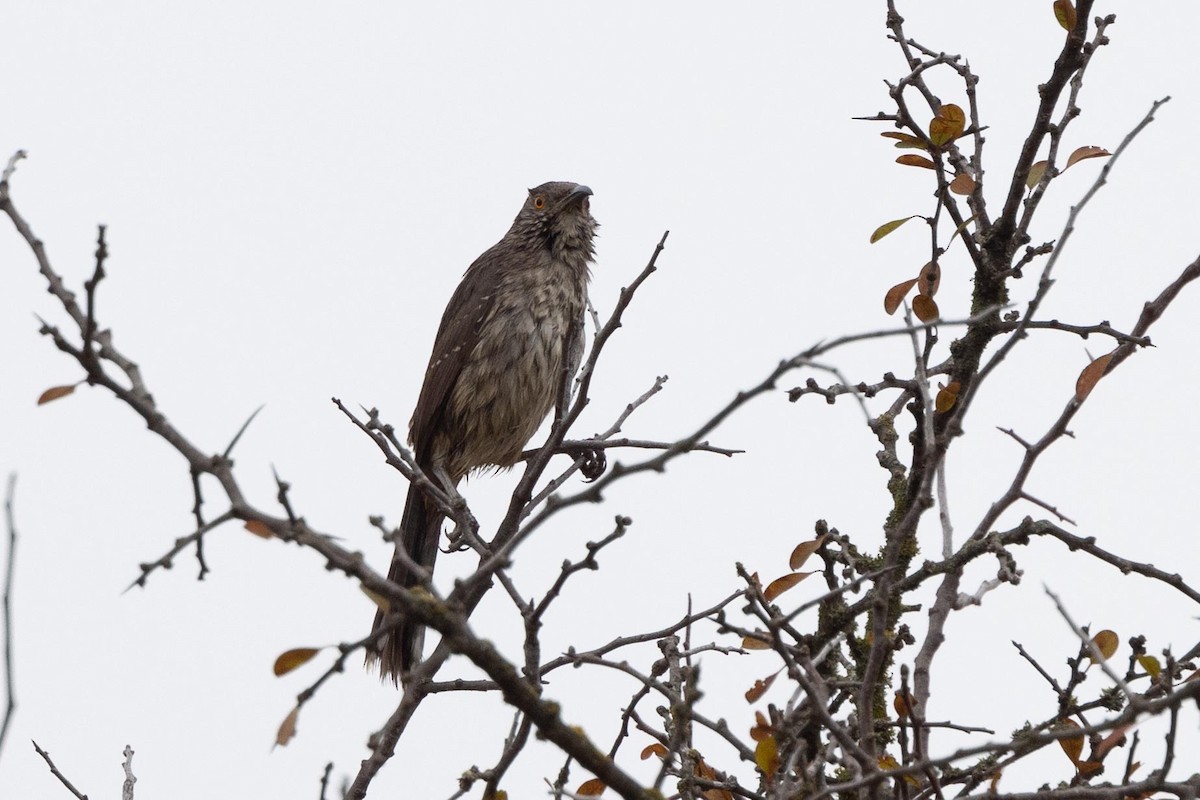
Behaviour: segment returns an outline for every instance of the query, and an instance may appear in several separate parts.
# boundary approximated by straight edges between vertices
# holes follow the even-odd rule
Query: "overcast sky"
[[[625,405],[666,373],[667,389],[626,424],[629,436],[669,439],[685,434],[779,362],[821,339],[890,325],[881,296],[927,261],[928,235],[914,224],[871,246],[869,232],[885,220],[931,210],[929,174],[896,165],[880,124],[850,120],[889,108],[884,80],[901,76],[904,63],[885,35],[883,0],[836,3],[96,3],[8,0],[0,30],[0,159],[26,148],[11,194],[73,287],[91,275],[96,223],[107,223],[111,256],[97,314],[142,371],[162,410],[203,448],[218,453],[254,408],[267,405],[238,447],[238,474],[255,502],[271,505],[271,465],[291,484],[298,511],[385,570],[390,552],[366,521],[374,513],[398,522],[405,486],[328,400],[379,407],[398,427],[407,423],[442,308],[466,266],[505,232],[530,186],[552,179],[588,183],[601,229],[591,297],[603,314],[670,228],[668,246],[605,356],[580,434],[606,428]],[[366,633],[374,608],[349,580],[326,571],[316,555],[225,528],[207,539],[211,576],[197,584],[190,554],[141,590],[121,591],[192,525],[190,484],[184,462],[111,397],[95,388],[35,409],[41,390],[78,379],[79,370],[38,334],[36,315],[64,324],[25,246],[0,223],[0,472],[18,471],[15,633],[18,714],[0,763],[0,795],[66,797],[30,748],[34,738],[92,798],[116,794],[123,745],[134,747],[139,797],[316,797],[324,763],[352,775],[397,696],[357,668],[331,682],[304,711],[294,743],[271,752],[276,727],[321,667],[274,679],[272,660],[287,648],[354,640]],[[748,453],[733,459],[697,453],[661,474],[617,485],[601,507],[573,511],[523,553],[515,575],[533,594],[624,513],[635,525],[595,572],[577,577],[546,625],[547,652],[658,627],[737,588],[734,562],[770,575],[821,518],[874,549],[889,502],[873,442],[854,403],[788,402],[782,392],[760,400],[711,437]],[[1115,146],[1159,97],[1174,97],[1118,166],[1064,254],[1045,316],[1125,327],[1200,249],[1195,219],[1200,90],[1193,59],[1200,7],[1192,3],[1108,0],[1113,44],[1097,54],[1065,146]],[[1197,580],[1194,403],[1200,289],[1190,288],[1152,332],[1156,345],[1105,380],[1029,486],[1106,546]],[[1058,670],[1076,645],[1040,588],[1048,583],[1082,621],[1185,651],[1200,635],[1196,609],[1166,590],[1083,562],[1046,542],[1016,552],[1026,579],[952,619],[928,716],[1008,731],[1052,713],[1053,696],[1009,645],[1015,638]],[[932,48],[965,55],[978,74],[993,192],[1004,184],[1063,35],[1046,0],[994,3],[906,0],[907,32]],[[1055,333],[1017,351],[979,402],[949,464],[954,521],[965,532],[1007,484],[1020,452],[995,426],[1038,437],[1071,395],[1078,370],[1108,346]],[[494,698],[442,696],[427,702],[374,788],[378,796],[446,797],[465,768],[492,765],[510,720]],[[610,743],[629,682],[575,670],[546,687],[599,742]],[[709,711],[747,729],[753,716],[738,697],[765,668],[752,655],[703,660]],[[909,344],[900,339],[839,352],[830,358],[855,382],[912,370]],[[1055,182],[1033,237],[1051,240],[1101,164],[1091,160]],[[551,749],[533,746],[512,772],[510,797],[536,797],[562,763]],[[947,257],[939,304],[948,318],[969,312],[969,273],[960,249]],[[480,519],[495,519],[515,475],[473,479],[466,489]],[[1070,778],[1067,759],[1047,749],[1008,791]],[[512,649],[512,611],[497,597],[472,623]],[[438,581],[444,586],[473,559],[442,557]],[[966,104],[960,86],[937,80],[943,101]],[[934,739],[943,753],[970,741],[952,732]],[[941,544],[931,517],[926,552]],[[716,766],[742,771],[724,751]]]

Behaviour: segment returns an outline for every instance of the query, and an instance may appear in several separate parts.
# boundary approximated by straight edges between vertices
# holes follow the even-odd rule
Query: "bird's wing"
[[[444,311],[415,411],[410,422],[410,437],[419,463],[427,464],[434,431],[438,429],[445,405],[468,357],[478,344],[483,323],[491,312],[502,271],[503,252],[498,244],[482,254],[467,270]]]

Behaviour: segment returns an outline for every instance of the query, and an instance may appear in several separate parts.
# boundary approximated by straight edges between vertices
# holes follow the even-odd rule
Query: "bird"
[[[416,463],[435,485],[455,487],[472,472],[512,467],[553,407],[561,417],[570,398],[572,382],[584,352],[584,323],[590,267],[595,258],[594,241],[598,224],[590,212],[591,188],[578,183],[554,181],[530,189],[508,232],[469,266],[447,304],[440,323],[408,433]],[[417,484],[410,483],[388,579],[408,589],[422,585],[423,579],[400,555],[401,551],[431,574],[438,552],[445,515]],[[422,658],[424,627],[403,617],[398,623],[380,607],[375,616],[373,632],[391,626],[377,642],[377,652],[368,653],[368,662],[377,662],[381,675],[397,684]]]

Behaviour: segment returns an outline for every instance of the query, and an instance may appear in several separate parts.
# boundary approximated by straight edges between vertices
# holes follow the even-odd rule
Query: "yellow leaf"
[[[969,195],[974,192],[976,185],[975,181],[968,173],[960,173],[951,181],[948,188],[954,193],[960,195]]]
[[[1119,637],[1114,631],[1106,629],[1099,632],[1092,637],[1092,642],[1100,653],[1102,660],[1107,661],[1116,651],[1119,645]],[[1089,654],[1089,658],[1095,659]]]
[[[936,294],[940,285],[941,270],[939,264],[935,261],[931,261],[924,266],[918,276],[918,293],[932,297]]]
[[[932,170],[936,169],[934,162],[923,156],[912,154],[905,154],[896,158],[896,163],[906,165],[920,167]]]
[[[1064,170],[1081,161],[1087,159],[1111,156],[1111,153],[1105,149],[1097,146],[1085,146],[1076,149],[1068,158]]]
[[[824,534],[812,540],[799,544],[793,551],[789,559],[789,568],[793,570],[799,569],[806,561],[810,556],[818,550],[829,534]]]
[[[246,530],[257,536],[267,539],[273,538],[274,535],[269,526],[260,520],[251,520],[246,522],[244,526]]]
[[[1029,173],[1026,179],[1027,188],[1032,189],[1040,183],[1046,171],[1048,165],[1047,161],[1043,160],[1035,163],[1031,166]]]
[[[874,243],[881,239],[895,230],[908,221],[915,218],[916,214],[908,217],[890,221],[878,227],[872,234],[870,238],[870,243]]]
[[[962,134],[965,127],[966,115],[959,106],[952,104],[944,104],[929,124],[929,135],[932,142],[940,148],[949,143]]]
[[[756,680],[753,687],[745,692],[745,698],[748,703],[753,703],[760,699],[769,688],[779,673],[776,673],[761,680]]]
[[[815,573],[811,571],[807,572],[795,572],[780,577],[770,583],[763,592],[765,599],[769,602],[796,585],[806,578]]]
[[[286,746],[296,734],[298,716],[300,709],[298,705],[287,716],[280,726],[277,732],[276,746]]]
[[[1074,764],[1078,764],[1079,760],[1084,744],[1084,737],[1082,733],[1057,740],[1066,754]],[[1069,719],[1063,719],[1055,728],[1055,730],[1078,730],[1079,726],[1073,721]]]
[[[275,676],[282,676],[308,662],[319,652],[321,648],[296,648],[287,651],[280,655],[274,663],[273,669]]]
[[[779,767],[778,745],[774,735],[768,735],[758,742],[755,749],[755,760],[758,767],[767,777],[772,776]]]
[[[1053,4],[1053,8],[1056,19],[1063,28],[1069,32],[1075,27],[1077,18],[1075,9],[1070,0],[1055,0]]]
[[[599,779],[594,778],[584,782],[576,791],[576,794],[580,796],[598,796],[604,792],[607,787],[605,783]]]
[[[920,321],[924,323],[932,322],[940,317],[940,312],[936,303],[932,298],[926,295],[920,294],[913,298],[912,307],[913,311]]]
[[[897,140],[895,146],[897,148],[908,148],[925,150],[926,148],[921,139],[910,134],[893,131],[881,133],[883,137]]]
[[[1161,673],[1161,665],[1157,658],[1151,655],[1142,655],[1137,657],[1138,662],[1152,679],[1157,679]]]
[[[904,298],[916,283],[918,279],[914,278],[903,282],[894,286],[885,294],[884,303],[885,310],[888,315],[892,315],[898,309]]]
[[[640,754],[641,760],[645,760],[652,756],[657,756],[664,759],[668,756],[668,749],[660,743],[655,742],[645,747]]]
[[[64,385],[50,388],[39,395],[37,402],[39,406],[67,396],[73,394],[77,385]]]
[[[1077,379],[1075,394],[1076,402],[1083,402],[1092,391],[1107,369],[1114,353],[1109,353],[1094,360],[1083,369]]]
[[[759,631],[752,635],[744,637],[742,641],[741,648],[748,650],[767,650],[772,648],[771,636],[768,633]]]

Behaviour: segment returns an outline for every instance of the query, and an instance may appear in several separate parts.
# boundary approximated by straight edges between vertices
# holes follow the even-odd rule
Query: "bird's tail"
[[[403,548],[410,559],[431,572],[438,552],[443,516],[416,485],[410,485],[401,526],[401,539],[395,543],[397,550]],[[422,653],[425,628],[413,621],[404,619],[379,642],[378,662],[381,675],[390,678],[398,685],[401,675],[419,663]],[[388,572],[388,580],[409,588],[420,585],[420,577],[395,556]],[[392,622],[381,608],[376,614],[372,630],[377,631],[387,622]],[[368,664],[376,659],[375,654],[368,654]]]

